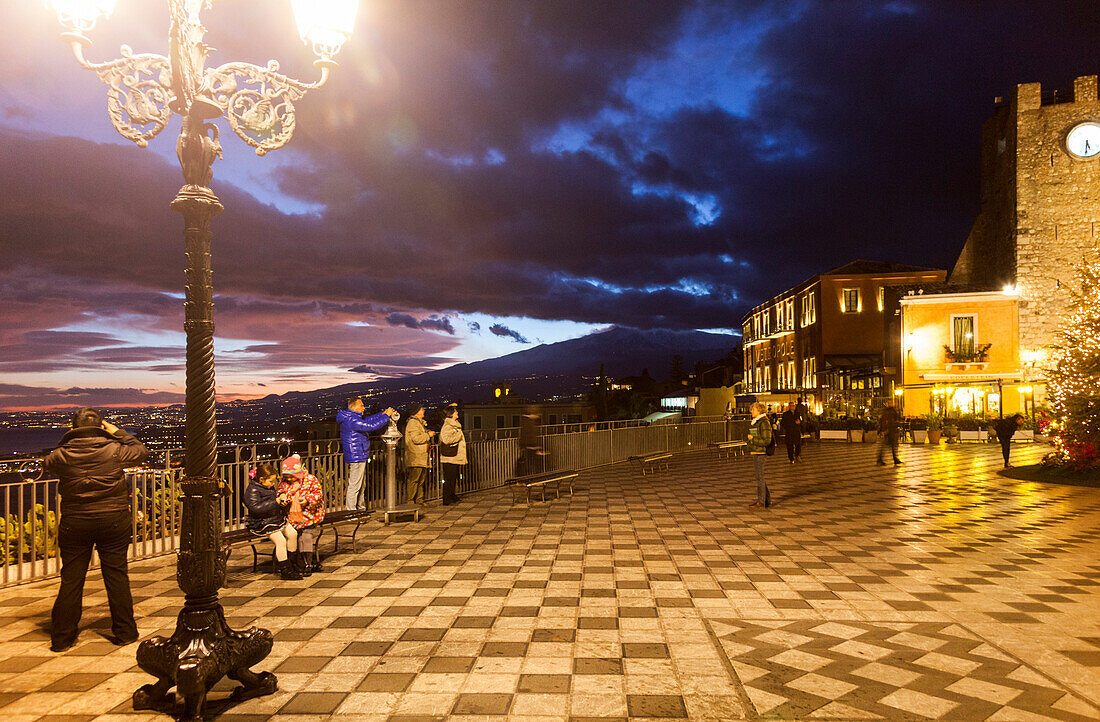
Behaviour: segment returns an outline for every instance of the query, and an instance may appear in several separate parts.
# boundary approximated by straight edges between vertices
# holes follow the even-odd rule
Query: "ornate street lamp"
[[[147,638],[136,651],[139,666],[158,680],[133,693],[134,708],[174,711],[176,700],[168,693],[173,684],[183,701],[183,719],[201,721],[208,690],[225,675],[242,683],[233,693],[236,701],[276,691],[276,677],[269,672],[253,673],[249,668],[261,662],[272,649],[273,635],[260,627],[239,631],[228,628],[217,592],[224,585],[226,561],[221,542],[223,527],[220,485],[216,468],[213,296],[210,257],[210,221],[224,207],[209,187],[214,159],[221,157],[218,128],[209,121],[222,116],[234,132],[261,156],[288,143],[295,128],[295,100],[325,83],[335,63],[333,58],[351,35],[358,0],[293,0],[292,5],[302,39],[313,47],[321,77],[314,83],[303,83],[280,73],[277,61],[262,67],[236,61],[208,69],[204,64],[211,48],[204,43],[199,11],[212,5],[212,0],[170,0],[169,56],[136,53],[122,45],[121,58],[103,63],[88,63],[83,52],[91,43],[87,34],[113,11],[116,0],[50,0],[78,62],[109,86],[107,108],[112,124],[121,135],[143,147],[165,127],[173,112],[183,117],[176,147],[185,183],[169,206],[183,215],[187,265],[185,275],[186,386],[185,477],[181,483],[183,510],[177,580],[186,597],[173,636]]]

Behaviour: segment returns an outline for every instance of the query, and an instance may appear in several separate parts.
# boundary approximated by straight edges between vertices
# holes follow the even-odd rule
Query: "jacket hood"
[[[343,409],[337,412],[336,418],[337,422],[342,423],[350,418],[358,419],[362,419],[363,415],[357,412],[355,412],[349,409]]]
[[[63,445],[75,439],[90,438],[99,438],[103,440],[115,440],[113,436],[100,427],[81,427],[72,429],[64,434],[58,445]]]

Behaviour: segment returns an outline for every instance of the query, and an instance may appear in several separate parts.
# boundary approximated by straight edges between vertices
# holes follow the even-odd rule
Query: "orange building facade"
[[[902,412],[907,415],[934,413],[956,416],[967,414],[990,417],[1019,412],[1028,413],[1036,391],[1038,374],[1028,358],[1022,358],[1019,342],[1019,299],[1012,289],[998,291],[906,295],[900,298],[900,397]]]

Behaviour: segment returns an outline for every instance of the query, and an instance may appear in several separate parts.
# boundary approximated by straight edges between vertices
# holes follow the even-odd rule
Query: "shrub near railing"
[[[57,532],[58,518],[53,510],[47,512],[43,504],[36,504],[25,520],[19,519],[17,515],[9,514],[0,527],[0,551],[4,555],[3,565],[9,565],[22,558],[41,559],[56,557],[58,552],[57,543]]]

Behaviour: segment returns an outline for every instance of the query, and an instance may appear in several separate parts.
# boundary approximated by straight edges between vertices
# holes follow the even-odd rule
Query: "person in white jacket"
[[[467,449],[466,442],[459,418],[459,411],[455,404],[444,409],[444,420],[438,437],[443,474],[442,504],[447,505],[458,502],[457,489],[458,482],[463,469],[467,463]]]

